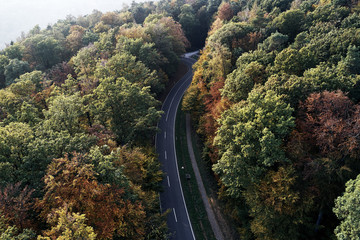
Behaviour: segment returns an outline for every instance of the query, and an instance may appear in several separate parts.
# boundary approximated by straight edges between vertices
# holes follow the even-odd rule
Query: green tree
[[[30,71],[30,67],[28,63],[29,62],[19,60],[17,59],[14,59],[10,60],[8,65],[6,66],[5,67],[4,76],[5,74],[6,84],[7,86],[13,83],[16,78],[25,73]]]
[[[82,102],[81,97],[77,94],[69,96],[61,95],[57,96],[51,100],[48,110],[44,110],[45,119],[43,123],[45,127],[59,132],[62,131],[67,131],[72,137],[76,133],[82,132],[80,126],[80,116],[84,115]]]
[[[290,48],[286,48],[277,55],[275,59],[274,64],[275,71],[280,71],[287,74],[292,74],[300,76],[307,69],[314,66],[314,57],[312,52],[307,49],[304,48],[298,51],[298,50]]]
[[[280,33],[278,32],[274,32],[276,33],[272,33],[267,39],[265,39],[263,43],[259,44],[259,48],[266,51],[270,52],[276,50],[276,51],[280,51],[285,48],[286,45],[288,41],[288,36]]]
[[[9,58],[4,55],[0,55],[0,88],[4,88],[6,85],[5,66],[6,67],[9,63]]]
[[[280,15],[273,20],[274,25],[279,31],[281,33],[289,36],[290,40],[291,40],[295,39],[296,35],[301,32],[304,24],[305,19],[305,15],[303,11],[296,9],[298,10],[289,10],[280,14]]]
[[[31,72],[22,74],[22,76],[21,74],[17,80],[16,78],[16,82],[25,81],[29,80],[31,82],[36,86],[36,90],[38,91],[42,90],[43,86],[44,76],[42,72],[40,71],[33,71]]]
[[[194,11],[191,5],[187,4],[185,4],[181,6],[181,12],[179,15],[179,22],[181,25],[187,38],[190,42],[192,45],[197,44],[198,40],[197,40],[200,24],[198,18],[196,18]]]
[[[163,90],[164,86],[159,80],[155,71],[150,71],[141,61],[136,61],[136,57],[131,55],[127,53],[119,53],[114,55],[106,62],[104,61],[99,64],[96,70],[95,76],[98,78],[109,78],[107,77],[119,78],[123,77],[132,83],[139,83],[140,86],[150,86],[152,91],[156,93],[160,93]]]
[[[152,42],[154,42],[156,47],[161,54],[165,57],[168,62],[165,69],[167,73],[174,73],[176,69],[174,66],[176,66],[178,62],[178,56],[184,53],[189,44],[188,40],[185,36],[180,24],[176,22],[173,18],[169,17],[165,17],[161,15],[154,15],[150,15],[146,18],[144,23],[145,33],[149,34]]]
[[[340,225],[336,227],[335,232],[337,239],[342,240],[355,240],[359,239],[360,231],[360,225],[359,227],[360,219],[360,190],[359,192],[360,186],[360,174],[356,179],[350,180],[346,183],[346,187],[345,191],[343,195],[338,197],[335,201],[335,207],[332,209],[340,221]]]
[[[247,98],[249,92],[251,91],[255,84],[261,84],[265,82],[266,76],[265,67],[257,62],[255,61],[247,65],[243,65],[235,70],[227,76],[224,87],[222,90],[222,96],[227,97],[230,101],[234,102],[238,102]]]
[[[283,140],[289,133],[294,125],[294,120],[292,116],[293,109],[283,101],[281,96],[279,96],[272,91],[266,91],[262,88],[254,88],[250,93],[246,102],[241,102],[232,106],[230,109],[224,112],[219,121],[220,125],[215,140],[215,144],[219,147],[220,158],[218,162],[213,166],[213,170],[219,175],[222,182],[227,188],[228,195],[237,198],[241,196],[242,189],[247,187],[252,183],[257,182],[266,169],[278,163],[282,164],[289,161],[286,157],[282,148]]]
[[[94,104],[93,113],[96,119],[99,119],[102,124],[111,128],[116,135],[118,142],[123,143],[136,142],[140,143],[152,138],[158,128],[155,126],[161,115],[161,111],[155,110],[159,103],[159,102],[152,97],[147,86],[142,88],[137,84],[130,82],[123,78],[116,79],[111,78],[100,79],[100,83],[94,92]]]
[[[116,48],[117,51],[122,52],[124,51],[127,52],[136,58],[137,61],[141,61],[143,63],[152,70],[159,70],[160,68],[165,66],[166,62],[164,58],[158,51],[155,47],[155,43],[150,43],[141,38],[136,38],[134,39],[123,36],[119,37]]]
[[[76,55],[71,58],[71,62],[73,63],[75,72],[79,75],[87,77],[92,76],[96,68],[97,60],[100,58],[99,55],[98,49],[94,45],[90,45],[86,47],[85,47],[78,51],[77,55]]]
[[[15,44],[9,46],[5,48],[4,52],[6,56],[10,59],[15,59],[22,60],[23,56],[24,46],[19,43],[15,43]]]
[[[24,54],[24,59],[29,62],[32,67],[39,69],[48,69],[58,63],[62,60],[64,50],[59,41],[54,38],[38,34],[28,38],[23,43],[25,47]]]
[[[360,67],[358,63],[359,63],[360,59],[360,54],[359,47],[353,46],[351,44],[348,48],[348,51],[345,59],[344,60],[344,64],[347,71],[352,74],[360,74]]]
[[[6,126],[0,128],[0,162],[4,163],[8,163],[14,171],[10,173],[12,176],[11,178],[18,182],[28,179],[24,174],[23,170],[24,164],[24,158],[28,155],[30,150],[29,147],[30,142],[32,142],[34,138],[34,133],[29,125],[25,123],[21,123],[13,122]],[[5,179],[2,181],[6,181]]]

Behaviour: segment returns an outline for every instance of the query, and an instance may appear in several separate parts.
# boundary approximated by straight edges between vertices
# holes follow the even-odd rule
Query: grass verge
[[[176,151],[180,176],[185,199],[187,207],[196,239],[212,240],[216,240],[209,222],[207,216],[198,188],[198,186],[195,178],[190,159],[187,146],[186,133],[186,126],[185,115],[181,109],[179,108],[177,113],[175,129],[176,133]],[[191,178],[189,179],[186,178],[186,174],[189,174]]]

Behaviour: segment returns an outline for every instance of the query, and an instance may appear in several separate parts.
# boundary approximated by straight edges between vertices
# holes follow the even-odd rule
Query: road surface
[[[168,215],[167,223],[171,234],[170,239],[177,240],[195,240],[194,234],[186,207],[180,180],[179,171],[176,158],[175,143],[175,122],[177,110],[184,93],[191,83],[193,74],[192,71],[192,65],[195,61],[195,59],[185,57],[180,60],[188,66],[188,72],[182,77],[169,93],[163,104],[162,109],[164,113],[158,125],[160,131],[156,136],[156,150],[159,156],[159,159],[162,165],[162,169],[164,173],[163,190],[164,190],[160,195],[160,200],[161,208],[163,212],[167,209],[171,211]]]

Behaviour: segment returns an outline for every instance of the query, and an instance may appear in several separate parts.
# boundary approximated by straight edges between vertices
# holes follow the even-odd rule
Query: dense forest
[[[194,79],[183,100],[182,108],[191,114],[203,144],[203,160],[213,169],[212,173],[219,183],[219,198],[225,203],[223,211],[231,218],[240,239],[284,240],[289,239],[359,239],[360,229],[360,164],[356,162],[360,155],[360,5],[356,0],[162,0],[155,2],[134,3],[122,10],[104,13],[94,10],[91,14],[75,18],[70,16],[44,29],[36,26],[0,52],[0,239],[167,239],[166,213],[160,214],[158,194],[163,176],[155,153],[153,138],[158,130],[156,125],[162,114],[160,109],[165,90],[179,63],[179,57],[188,50],[202,48],[201,55],[194,67]]]
[[[0,239],[167,239],[166,214],[161,214],[159,204],[160,183],[163,178],[154,148],[153,140],[157,129],[156,125],[162,114],[160,101],[168,81],[177,69],[180,57],[190,45],[179,22],[190,21],[186,33],[190,40],[199,30],[201,25],[192,19],[195,15],[191,6],[183,3],[176,5],[165,1],[156,3],[134,3],[129,7],[119,11],[104,13],[94,10],[92,14],[75,18],[70,16],[42,30],[37,26],[4,49],[0,54]],[[193,46],[203,45],[210,23],[210,17],[203,26],[203,37],[192,40]],[[198,2],[196,8],[206,7],[207,3]],[[171,12],[179,11],[174,18]],[[208,15],[206,9],[202,16]]]
[[[211,25],[201,57],[195,65],[194,79],[184,98],[183,109],[191,112],[204,143],[203,160],[209,163],[220,185],[219,197],[226,203],[225,210],[235,223],[240,239],[359,239],[360,167],[359,161],[360,143],[360,7],[359,1],[337,0],[279,0],[273,1],[260,0],[256,1],[228,1],[221,3]]]

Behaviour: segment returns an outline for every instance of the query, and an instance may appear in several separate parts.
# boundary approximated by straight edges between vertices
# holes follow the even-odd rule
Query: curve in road
[[[162,165],[162,170],[165,175],[162,185],[164,190],[160,195],[160,202],[162,210],[170,209],[171,211],[168,215],[167,221],[169,229],[171,235],[171,239],[178,240],[195,240],[195,237],[187,209],[182,189],[176,157],[175,142],[175,123],[177,110],[184,93],[191,83],[193,75],[192,66],[196,60],[189,58],[181,58],[181,60],[188,68],[187,72],[170,91],[163,104],[162,109],[164,113],[158,124],[160,131],[156,136],[155,145],[156,143],[156,150],[159,156],[159,159]]]

